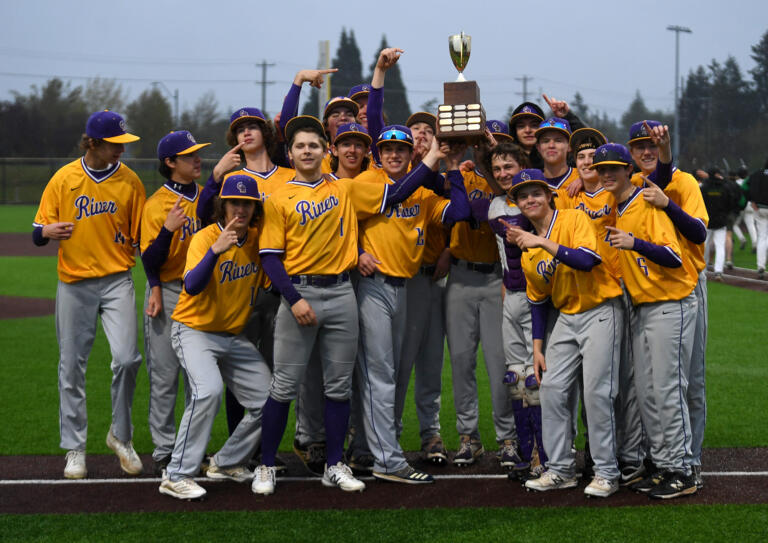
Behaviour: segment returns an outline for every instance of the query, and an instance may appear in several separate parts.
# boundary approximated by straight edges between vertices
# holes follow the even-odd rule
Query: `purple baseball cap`
[[[356,117],[359,111],[359,105],[353,100],[349,98],[341,96],[337,96],[330,99],[326,104],[324,108],[323,119],[325,119],[336,109],[340,107],[345,107],[351,110],[354,117]]]
[[[351,88],[347,96],[349,99],[355,100],[360,97],[367,96],[370,92],[371,88],[370,84],[365,83],[361,84],[355,86]]]
[[[544,114],[542,109],[536,104],[532,102],[524,102],[515,108],[509,122],[510,127],[514,126],[517,121],[524,117],[532,117],[540,122],[544,120]]]
[[[236,122],[243,120],[256,120],[266,124],[267,121],[260,109],[253,107],[243,107],[231,114],[230,121],[230,130],[232,129]]]
[[[428,112],[421,111],[413,113],[409,116],[406,122],[406,126],[409,127],[417,123],[422,122],[432,127],[433,131],[437,130],[436,129],[437,120],[436,116]]]
[[[197,143],[190,131],[182,130],[171,132],[162,138],[158,144],[157,151],[159,160],[163,160],[173,156],[190,154],[206,146],[210,145],[210,143]]]
[[[552,190],[546,178],[541,170],[537,169],[523,169],[513,177],[512,184],[509,190],[512,198],[516,198],[517,191],[524,186],[533,185],[540,185],[550,191]]]
[[[651,139],[644,125],[645,122],[651,128],[662,125],[659,121],[651,120],[645,120],[632,124],[630,128],[628,145],[630,145],[639,141]]]
[[[571,128],[569,122],[563,118],[555,117],[551,117],[544,120],[539,126],[535,132],[535,136],[537,140],[542,133],[548,130],[553,130],[561,132],[568,139],[570,139],[571,133]]]
[[[411,131],[408,127],[401,125],[391,125],[384,127],[379,135],[376,143],[377,147],[386,142],[400,142],[413,147],[413,139]]]
[[[259,191],[257,181],[248,175],[240,174],[236,174],[225,178],[222,184],[222,187],[219,194],[219,198],[224,199],[240,199],[261,200]]]
[[[509,129],[508,125],[504,122],[499,120],[486,120],[486,126],[493,136],[497,138],[501,137],[502,139],[513,140],[509,133]]]
[[[357,137],[363,140],[366,147],[370,146],[372,139],[366,129],[361,124],[353,122],[354,123],[347,123],[340,125],[337,130],[336,136],[333,142],[334,144],[338,144],[340,140],[350,137]]]
[[[628,166],[632,164],[632,159],[629,150],[623,145],[615,143],[607,143],[597,148],[590,169],[595,169],[601,165],[615,165]]]
[[[92,114],[87,121],[85,131],[87,136],[96,139],[101,139],[113,143],[128,143],[138,141],[140,138],[126,131],[126,123],[121,115],[108,110],[97,112]]]

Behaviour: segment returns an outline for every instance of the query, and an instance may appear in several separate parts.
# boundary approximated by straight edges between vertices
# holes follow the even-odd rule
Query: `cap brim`
[[[200,149],[209,145],[211,145],[211,143],[200,143],[192,146],[185,150],[178,153],[176,154],[179,155],[183,155],[190,154]]]
[[[285,134],[286,140],[290,141],[294,133],[299,129],[311,127],[320,130],[324,135],[325,130],[321,122],[316,117],[305,115],[300,115],[289,120],[285,127]]]
[[[537,139],[543,132],[548,131],[555,131],[559,132],[564,135],[570,142],[570,138],[571,134],[566,130],[558,127],[552,126],[547,126],[542,128],[537,129],[534,134]]]
[[[630,164],[625,162],[617,161],[600,161],[602,162],[594,163],[588,167],[590,168],[588,169],[595,169],[601,165],[611,165],[630,166]]]
[[[537,179],[530,179],[532,180],[524,181],[514,186],[509,189],[509,193],[514,197],[521,188],[528,186],[534,185],[538,185],[544,187],[552,192],[553,192],[551,187],[546,181]]]
[[[350,99],[354,101],[356,99],[363,96],[368,96],[370,93],[370,91],[366,90],[362,91],[359,91],[348,97]]]
[[[491,132],[492,136],[496,139],[503,139],[511,141],[514,141],[514,138],[508,134],[504,133],[495,132]]]
[[[531,117],[536,119],[540,122],[544,122],[544,118],[534,113],[526,112],[522,112],[512,116],[510,119],[509,124],[510,127],[519,120],[524,117]]]
[[[628,145],[630,145],[637,142],[647,140],[651,140],[650,136],[641,136],[629,140],[628,143]]]
[[[435,131],[437,123],[437,120],[435,116],[427,112],[416,112],[409,117],[406,122],[406,126],[409,128],[413,125],[417,123],[422,122],[431,126]]]
[[[134,142],[140,140],[140,137],[129,133],[126,133],[121,135],[105,138],[101,138],[105,141],[112,143],[129,143]]]
[[[328,105],[325,109],[323,115],[324,119],[328,117],[333,110],[339,107],[346,107],[353,111],[353,116],[356,117],[359,112],[359,105],[353,100],[349,98],[343,98],[334,101],[333,103]]]
[[[230,123],[229,127],[230,131],[234,126],[242,121],[249,121],[247,120],[257,121],[266,124],[266,120],[260,117],[254,116],[241,116],[236,119]]]
[[[412,148],[413,147],[413,143],[409,141],[403,140],[392,139],[389,139],[385,140],[377,141],[376,144],[377,148],[386,143],[398,143],[406,145]]]
[[[261,201],[261,199],[262,198],[245,195],[239,194],[241,195],[219,195],[219,199],[240,199],[257,201]]]
[[[361,139],[365,142],[366,147],[370,146],[372,142],[372,138],[367,134],[360,132],[346,132],[337,136],[333,143],[336,145],[342,140],[354,137]]]

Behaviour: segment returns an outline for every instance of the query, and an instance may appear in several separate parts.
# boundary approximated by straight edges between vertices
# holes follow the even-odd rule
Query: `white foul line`
[[[60,479],[38,479],[0,480],[0,486],[29,485],[45,485],[110,484],[160,483],[162,478],[156,477],[154,478],[124,478],[102,479],[80,479],[76,480]],[[464,474],[462,475],[434,475],[435,480],[483,480],[508,479],[506,474]],[[702,476],[713,477],[768,477],[768,471],[722,471],[718,472],[702,472]],[[320,482],[320,477],[278,477],[277,482]],[[198,477],[194,479],[199,482],[212,483],[224,482],[227,480]],[[375,480],[374,476],[358,477],[363,480]]]

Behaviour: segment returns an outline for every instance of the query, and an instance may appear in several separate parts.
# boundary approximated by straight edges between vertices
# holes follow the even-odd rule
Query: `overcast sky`
[[[665,29],[669,24],[689,27],[694,33],[680,35],[680,75],[697,66],[734,55],[745,75],[754,64],[749,51],[768,28],[767,0],[633,1],[442,1],[343,2],[298,0],[237,2],[232,0],[171,2],[164,0],[100,1],[0,0],[0,99],[10,99],[12,89],[25,93],[55,75],[80,86],[92,77],[117,78],[133,99],[153,81],[162,81],[170,91],[179,90],[181,110],[190,108],[204,91],[214,90],[223,114],[241,106],[261,104],[260,71],[254,64],[263,60],[276,64],[267,71],[267,111],[276,113],[297,69],[317,66],[319,41],[328,40],[334,57],[342,27],[354,29],[366,72],[384,33],[391,44],[407,51],[400,62],[412,110],[435,97],[442,103],[442,82],[455,80],[457,74],[448,56],[447,37],[462,30],[472,36],[472,52],[465,76],[478,82],[488,118],[504,118],[508,107],[522,102],[522,76],[529,76],[529,99],[543,92],[569,101],[579,91],[590,108],[620,118],[638,89],[651,109],[673,110],[675,34]]]

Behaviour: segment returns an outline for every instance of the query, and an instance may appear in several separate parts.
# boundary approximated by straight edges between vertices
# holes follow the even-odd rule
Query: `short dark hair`
[[[91,149],[98,147],[103,144],[105,140],[91,137],[84,133],[83,133],[79,142],[78,146],[81,151],[86,152]]]
[[[324,131],[319,129],[319,127],[311,126],[302,126],[292,133],[290,138],[288,142],[288,149],[291,149],[294,141],[297,134],[304,132],[312,133],[317,135],[321,140],[327,149],[328,144],[328,140]]]
[[[502,141],[488,153],[485,156],[485,165],[486,171],[490,173],[492,170],[492,162],[494,158],[499,157],[510,156],[517,162],[521,169],[525,169],[530,167],[529,159],[521,146],[516,143],[508,141]]]
[[[173,172],[171,168],[165,163],[165,159],[159,159],[158,171],[161,176],[168,180],[170,180]],[[168,157],[171,161],[175,162],[178,155],[172,155],[174,156]]]
[[[224,208],[224,203],[227,199],[222,199],[217,196],[214,199],[213,221],[225,226],[226,226],[225,221],[226,214]],[[253,227],[257,225],[263,214],[263,205],[262,201],[250,200],[255,202],[254,213],[249,224],[249,227]]]

